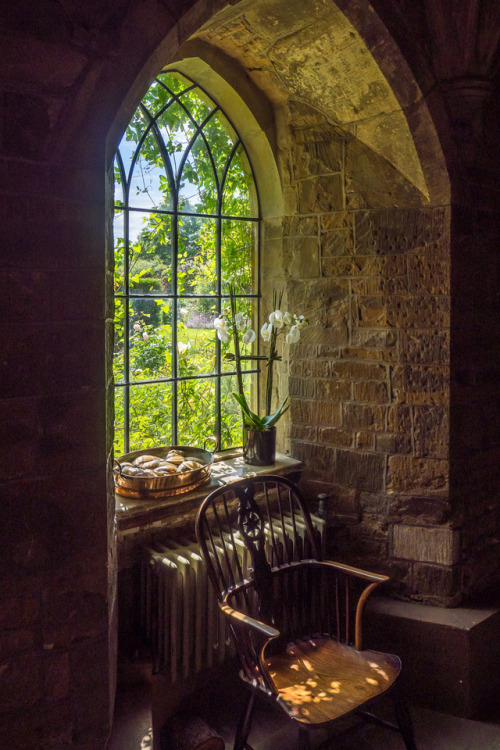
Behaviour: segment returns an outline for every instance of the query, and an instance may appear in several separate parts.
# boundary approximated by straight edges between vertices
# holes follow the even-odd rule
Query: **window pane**
[[[211,150],[216,166],[217,173],[221,184],[226,167],[229,162],[235,145],[238,140],[237,134],[227,119],[219,109],[213,116],[204,128],[204,133],[210,145]],[[244,182],[243,186],[244,190],[246,186]],[[241,189],[241,184],[238,189]]]
[[[242,421],[240,408],[232,393],[238,391],[236,375],[221,378],[221,402],[223,406],[221,422],[221,449],[242,445]],[[243,375],[243,382],[244,392],[249,404],[251,404],[251,394],[252,382],[255,382],[255,376],[247,375]]]
[[[115,314],[114,315],[114,339],[113,368],[114,378],[116,382],[120,382],[125,379],[124,364],[125,340],[125,301],[121,298],[116,297],[114,301]]]
[[[130,452],[144,448],[155,446],[172,444],[171,417],[172,389],[171,383],[163,383],[159,384],[138,385],[130,388]]]
[[[131,217],[131,235],[129,258],[129,283],[130,293],[150,295],[169,294],[172,290],[172,220],[169,215],[152,213],[132,212]]]
[[[218,190],[212,161],[205,143],[202,137],[198,136],[194,142],[192,147],[183,166],[179,187],[179,210],[189,212],[214,214],[217,210],[217,204]]]
[[[175,74],[170,72],[165,72],[158,75],[157,79],[170,89],[173,93],[177,94],[188,88],[193,87],[193,82],[186,78],[176,71]]]
[[[210,313],[210,309],[213,304],[210,299],[180,300],[178,329],[177,334],[178,372],[179,377],[208,374],[215,372],[216,366],[216,333],[213,326],[213,314]]]
[[[156,300],[144,298],[135,298],[130,301],[131,310],[129,327],[130,347],[130,380],[144,380],[171,377],[171,306],[168,300]]]
[[[158,114],[168,103],[172,98],[172,92],[167,89],[164,84],[168,82],[161,79],[165,77],[160,75],[153,83],[144,97],[143,102],[151,115],[154,116]]]
[[[214,219],[186,216],[179,217],[178,234],[178,294],[215,294],[217,290],[216,251],[216,223]]]
[[[215,106],[213,101],[199,89],[195,88],[184,93],[179,97],[179,99],[199,127],[201,126]]]
[[[124,388],[115,388],[114,410],[115,408],[114,437],[114,455],[119,456],[125,454],[124,439],[125,436],[124,431]]]
[[[113,227],[114,241],[114,291],[116,295],[125,291],[125,267],[124,224],[124,212],[119,210],[115,210]]]
[[[166,152],[169,154],[173,172],[175,177],[177,177],[181,161],[184,153],[190,142],[197,130],[196,125],[190,120],[186,114],[186,110],[177,102],[173,102],[166,111],[161,114],[156,120]]]
[[[230,216],[253,217],[258,216],[258,203],[256,197],[251,169],[245,151],[240,144],[237,150],[230,165],[223,188],[223,207],[222,214]]]
[[[224,294],[229,294],[229,285],[234,285],[239,293],[253,293],[253,275],[252,271],[254,256],[254,229],[253,222],[233,220],[222,220],[222,236],[221,259],[222,286]]]
[[[216,419],[215,378],[206,378],[208,379],[180,381],[178,385],[178,445],[193,445],[197,447],[203,447],[206,438],[215,434],[216,430]]]
[[[156,138],[150,130],[140,148],[130,179],[129,196],[128,202],[131,207],[152,209],[157,208],[171,209],[172,205],[172,190],[164,160]]]

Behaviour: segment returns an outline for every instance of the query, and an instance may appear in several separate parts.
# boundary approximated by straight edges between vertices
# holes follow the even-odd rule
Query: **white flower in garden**
[[[262,327],[260,332],[262,337],[265,342],[267,342],[270,340],[272,331],[272,324],[270,324],[264,323]]]
[[[283,321],[284,325],[289,325],[291,324],[293,319],[291,314],[287,311],[283,313]]]
[[[185,342],[179,341],[177,344],[177,349],[179,354],[184,354],[190,347],[190,342]]]
[[[242,340],[243,344],[251,344],[255,340],[256,336],[255,332],[250,328],[243,334]]]
[[[227,329],[227,323],[224,317],[221,316],[214,319],[214,326],[217,330],[221,328]]]
[[[149,338],[149,336],[147,332],[143,332],[142,337],[143,339],[147,341]]]
[[[297,343],[300,338],[300,329],[298,325],[292,325],[289,332],[286,336],[286,343],[289,344]]]
[[[228,330],[227,331],[227,326],[222,328],[222,326],[217,328],[217,336],[222,343],[226,343],[228,342],[230,338]]]
[[[134,331],[140,331],[141,329],[141,325],[139,323],[135,323],[133,327]]]
[[[270,326],[273,326],[279,329],[283,326],[283,315],[280,310],[276,310],[269,315],[269,322]]]

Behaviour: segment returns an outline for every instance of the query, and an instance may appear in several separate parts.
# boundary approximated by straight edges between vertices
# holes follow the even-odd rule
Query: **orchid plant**
[[[302,329],[308,322],[304,316],[281,311],[283,293],[273,292],[273,309],[268,319],[261,327],[260,334],[264,343],[269,345],[268,355],[242,354],[242,349],[253,344],[257,337],[252,327],[249,315],[237,311],[235,290],[231,286],[229,306],[224,308],[222,314],[214,320],[214,324],[219,340],[227,344],[232,338],[234,351],[225,353],[225,359],[235,362],[238,392],[233,394],[242,411],[245,428],[256,430],[271,429],[289,408],[287,395],[283,400],[275,412],[271,414],[272,400],[274,362],[282,360],[277,347],[278,337],[283,336],[287,344],[293,344],[299,341]],[[265,406],[266,414],[261,418],[249,408],[244,392],[241,364],[243,360],[257,360],[266,361],[267,372]]]

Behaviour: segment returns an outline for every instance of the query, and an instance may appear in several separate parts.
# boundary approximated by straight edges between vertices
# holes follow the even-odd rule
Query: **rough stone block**
[[[337,361],[332,364],[332,375],[344,379],[358,380],[363,379],[369,381],[378,381],[385,380],[387,376],[387,367],[383,364],[376,364],[359,361]]]
[[[283,237],[293,237],[302,236],[319,237],[319,232],[318,225],[319,219],[317,216],[285,216],[283,222]]]
[[[321,233],[321,256],[324,258],[349,255],[353,250],[353,241],[351,231],[347,228]],[[328,273],[325,268],[323,275],[333,275],[332,273]]]
[[[392,493],[389,495],[390,501],[390,506],[387,513],[388,520],[396,524],[401,523],[410,523],[413,525],[418,524],[422,526],[443,524],[449,519],[450,511],[450,505],[447,491],[429,495],[420,495],[410,492],[408,494],[398,493]]]
[[[336,427],[341,426],[341,413],[340,404],[326,403],[322,403],[317,401],[299,400],[291,398],[291,413],[293,421],[303,422],[311,424],[326,425]]]
[[[358,323],[359,327],[381,327],[386,328],[393,324],[388,322],[387,306],[385,298],[381,296],[375,296],[373,297],[359,298],[357,311]]]
[[[388,391],[388,387],[386,383],[378,382],[355,382],[353,385],[353,400],[359,402],[382,403],[387,403],[389,399]]]
[[[396,492],[417,491],[424,488],[429,489],[441,489],[448,487],[449,471],[449,461],[427,458],[416,458],[412,456],[400,455],[389,456],[388,467],[387,488]]]
[[[402,363],[409,362],[416,364],[449,364],[450,358],[450,332],[447,330],[435,330],[430,332],[426,331],[401,331],[400,336],[400,359]]]
[[[315,387],[315,381],[309,378],[289,377],[289,393],[290,397],[303,398],[307,399],[310,398],[314,398],[316,394]]]
[[[356,447],[362,450],[373,450],[375,447],[375,436],[372,432],[357,431],[355,437]]]
[[[361,490],[372,491],[378,491],[383,487],[385,462],[384,457],[374,454],[351,451],[339,450],[337,454],[337,471],[336,476],[338,483]]]
[[[411,582],[416,592],[424,594],[431,594],[433,597],[451,600],[457,593],[459,581],[458,566],[443,566],[417,562],[413,565],[412,572]]]
[[[315,426],[300,424],[293,423],[291,426],[290,436],[293,439],[309,442],[315,442],[317,439],[318,428]]]
[[[320,358],[314,360],[310,359],[302,361],[302,374],[306,377],[328,378],[331,374],[331,362],[326,359],[318,359]]]
[[[324,176],[303,180],[297,183],[298,195],[298,204],[300,213],[308,213],[327,212],[343,210],[344,206],[344,201],[342,175],[340,173],[328,176]]]
[[[298,180],[313,176],[340,172],[343,166],[343,144],[328,137],[328,131],[320,133],[319,136],[323,136],[321,140],[316,140],[318,137],[318,131],[311,133],[306,130],[301,131],[302,138],[310,138],[315,139],[296,144],[293,148],[294,179]]]
[[[343,430],[332,427],[318,427],[318,441],[332,446],[341,447],[351,447],[353,442],[353,434],[349,431]]]
[[[430,456],[438,458],[448,458],[449,452],[449,407],[422,407],[416,406],[414,409],[414,445],[415,455],[420,456]]]
[[[316,382],[316,389],[315,394],[317,398],[323,401],[330,401],[337,403],[350,399],[351,395],[351,384],[347,381],[341,381],[330,379],[318,379]]]
[[[449,401],[449,368],[444,366],[419,366],[403,365],[405,366],[395,366],[392,381],[393,397],[396,402],[400,403],[420,405],[447,405]]]
[[[425,329],[442,329],[450,327],[450,302],[449,297],[438,297],[430,295],[411,296],[403,295],[392,295],[387,298],[387,326],[404,329],[412,328]]]
[[[290,237],[283,240],[283,263],[289,277],[293,279],[317,278],[320,274],[319,251],[319,240],[315,237]]]
[[[434,257],[415,255],[408,258],[408,267],[409,289],[410,293],[415,294],[421,293],[426,294],[448,295],[450,291],[450,262],[449,258],[443,257]]]
[[[394,557],[423,562],[452,566],[458,562],[460,538],[459,532],[448,527],[427,527],[405,524],[394,524],[393,528],[392,541],[392,552]]]
[[[343,426],[349,429],[354,429],[358,430],[369,429],[381,431],[385,426],[386,407],[382,406],[373,406],[350,404],[344,404],[343,409]]]
[[[292,440],[292,455],[306,465],[313,467],[318,471],[334,472],[336,455],[334,447],[307,443],[296,440]]]
[[[408,454],[412,452],[411,433],[385,433],[375,435],[375,445],[377,452],[392,454]]]

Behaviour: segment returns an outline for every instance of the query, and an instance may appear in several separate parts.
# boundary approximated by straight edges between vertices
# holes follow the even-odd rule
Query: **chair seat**
[[[265,658],[265,663],[274,686],[279,695],[279,702],[290,715],[301,723],[320,725],[350,713],[388,690],[394,683],[401,670],[401,662],[397,656],[368,650],[360,651],[324,636],[290,643],[285,651]]]

